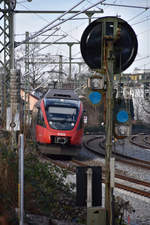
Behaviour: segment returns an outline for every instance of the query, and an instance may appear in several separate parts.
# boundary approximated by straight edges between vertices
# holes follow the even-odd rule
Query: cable
[[[81,11],[72,16],[71,16],[65,20],[61,22],[59,22],[59,23],[55,25],[48,29],[52,29],[57,26],[69,20],[70,20],[78,15],[79,15],[84,12],[88,10],[101,3],[102,2],[107,1],[105,0],[100,0],[102,1],[98,2],[95,4],[89,7],[88,8]],[[50,23],[50,25],[51,25],[51,24]],[[47,24],[47,26],[48,26],[48,25]],[[44,32],[44,31],[43,30],[43,32]],[[40,34],[41,34],[41,33],[40,32]]]
[[[87,0],[87,2],[91,3],[92,5],[93,3],[91,1]],[[114,0],[113,4],[117,2],[119,0]],[[96,8],[101,9],[99,7]],[[107,8],[109,7],[108,5]]]
[[[55,22],[60,19],[72,10],[78,6],[83,2],[86,0],[81,0],[80,2],[67,11],[65,12],[57,18],[55,19],[43,28],[37,32],[37,34],[42,32],[43,31]]]
[[[61,30],[64,34],[69,36],[76,41],[80,41],[74,37],[61,29]]]
[[[149,9],[145,9],[145,10],[141,12],[135,16],[128,20],[128,22],[140,16],[148,10]]]
[[[42,16],[38,14],[33,14],[40,18],[46,22],[50,22]],[[25,6],[24,4],[20,3],[21,6],[29,11],[30,11],[29,7]]]
[[[26,39],[19,44],[21,44],[32,39],[33,39],[41,34],[45,32],[44,30],[54,23],[60,19],[72,10],[78,6],[83,2],[86,0],[81,0],[81,1],[70,9],[66,11],[61,15],[48,24],[37,32],[32,36],[30,37],[26,40]],[[64,23],[63,22],[59,22],[61,23],[57,24],[57,26],[60,24]],[[50,29],[52,29],[51,27]]]
[[[21,44],[27,41],[28,40],[34,39],[32,38],[38,36],[39,35],[39,31],[38,34],[37,36],[37,34],[37,33],[27,39],[24,39],[26,40],[20,43]],[[106,0],[100,0],[102,1],[98,2],[95,4],[91,6],[87,9],[85,10],[87,10],[93,7],[101,2],[104,2]],[[76,16],[77,16],[77,15],[82,13],[82,11],[70,17],[72,18]],[[59,26],[57,25],[59,24],[55,25],[52,27],[48,29],[52,29],[56,27],[57,26]],[[47,46],[45,46],[41,49],[37,51],[39,51],[49,46],[48,44]],[[78,5],[79,5],[79,3],[78,4],[71,9],[71,10]],[[59,17],[60,19],[63,15],[64,17],[64,14]],[[63,22],[65,21],[59,23],[60,24],[65,23]],[[65,15],[67,12],[69,11],[65,12]],[[49,25],[46,26],[46,27],[47,28]],[[47,31],[43,31],[43,33],[45,32]],[[66,19],[68,20],[71,18]],[[81,3],[82,2],[81,0],[80,4]],[[52,23],[51,21],[50,25]],[[56,42],[55,40],[54,44]],[[85,11],[84,9],[83,12]]]
[[[77,41],[78,40],[66,32],[61,29],[62,32],[66,34],[72,38]],[[41,16],[38,14],[36,14],[38,17],[47,22],[50,22],[42,16]],[[24,6],[26,5],[21,4],[21,6],[29,10],[30,10],[29,7]],[[48,28],[48,30],[49,30],[49,29]]]
[[[24,0],[20,2],[16,1],[18,2],[16,3],[21,5],[22,3],[26,3],[28,1],[26,0],[24,2]]]
[[[140,61],[150,57],[150,55],[149,55],[145,57],[144,57],[134,60],[134,63],[136,61]]]
[[[25,42],[30,40],[44,33],[45,33],[45,29],[49,27],[49,29],[52,29],[59,25],[60,25],[67,21],[88,10],[105,1],[107,0],[101,0],[96,3],[93,5],[84,10],[81,11],[72,16],[71,16],[65,20],[57,23],[58,24],[52,25],[54,26],[48,27],[51,25],[59,19],[65,15],[80,4],[84,1],[86,0],[83,0],[75,6],[73,7],[69,10],[64,13],[56,19],[49,24],[47,25],[43,28],[37,32],[36,31],[35,35],[32,36],[27,39],[26,39],[19,44],[21,44],[25,43]]]
[[[106,5],[111,6],[123,7],[134,8],[138,8],[145,9],[149,9],[149,7],[145,7],[133,5],[126,5],[114,4],[104,3],[100,3],[105,6],[105,5],[108,6]]]
[[[134,24],[131,25],[134,26],[136,25],[147,21],[150,20],[150,16],[144,18],[147,18]]]
[[[42,50],[50,46],[50,44],[47,44],[47,45],[37,50],[35,53],[37,53]],[[66,37],[67,36],[63,36],[61,37],[53,42],[52,41],[51,45],[54,44],[62,39]],[[23,58],[24,60],[24,56],[20,58],[16,61],[18,62],[22,60]],[[32,54],[32,53],[35,49],[36,48],[32,49],[29,55],[30,57]]]

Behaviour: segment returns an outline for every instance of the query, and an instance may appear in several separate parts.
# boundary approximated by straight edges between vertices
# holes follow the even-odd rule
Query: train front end
[[[78,98],[72,91],[61,90],[51,90],[41,101],[39,106],[39,113],[40,121],[36,123],[36,141],[39,145],[42,151],[52,154],[63,155],[74,155],[79,154],[77,150],[81,148],[83,133],[83,109],[82,102]]]

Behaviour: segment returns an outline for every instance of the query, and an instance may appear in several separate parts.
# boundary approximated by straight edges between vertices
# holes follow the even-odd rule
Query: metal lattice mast
[[[28,116],[29,110],[29,43],[26,43],[25,46],[25,94],[24,109],[25,114],[24,117],[24,126],[26,122],[27,121],[29,120],[29,114]],[[26,38],[28,41],[29,36],[29,32],[26,32]]]
[[[0,3],[1,12],[0,13],[0,57],[0,74],[1,80],[0,78],[1,84],[0,105],[0,117],[3,118],[3,125],[5,124],[6,118],[6,108],[7,106],[10,102],[10,94],[9,96],[10,90],[10,46],[10,21],[12,10],[10,10],[10,6],[9,3],[3,0],[1,0]]]

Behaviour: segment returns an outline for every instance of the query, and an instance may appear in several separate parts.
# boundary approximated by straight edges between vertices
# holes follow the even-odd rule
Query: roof
[[[73,90],[59,89],[51,89],[45,94],[44,98],[51,98],[68,99],[75,100],[79,100],[79,97],[77,95]]]

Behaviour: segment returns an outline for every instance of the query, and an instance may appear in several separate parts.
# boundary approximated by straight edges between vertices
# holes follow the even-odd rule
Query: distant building
[[[29,110],[32,111],[35,104],[39,99],[39,98],[31,94],[29,94],[27,93],[26,97],[26,101],[27,103],[29,98]],[[25,91],[21,89],[21,98],[24,102],[25,100]]]
[[[120,82],[119,83],[129,84],[127,85],[137,84],[150,83],[150,69],[146,69],[148,70],[134,70],[134,72],[132,73],[123,73],[119,75],[115,75],[114,78],[114,82],[116,83]]]

